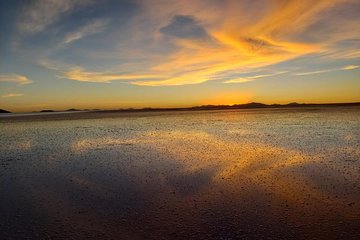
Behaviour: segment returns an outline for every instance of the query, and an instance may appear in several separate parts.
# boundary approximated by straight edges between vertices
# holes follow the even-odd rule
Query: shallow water
[[[286,109],[144,113],[79,113],[68,115],[49,115],[28,117],[0,118],[0,225],[1,239],[228,239],[360,239],[360,107],[346,108]]]

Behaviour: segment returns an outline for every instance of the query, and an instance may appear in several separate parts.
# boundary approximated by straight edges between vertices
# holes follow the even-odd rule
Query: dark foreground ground
[[[360,239],[360,107],[348,107],[344,108],[267,109],[215,111],[116,113],[82,113],[0,118],[0,239]]]

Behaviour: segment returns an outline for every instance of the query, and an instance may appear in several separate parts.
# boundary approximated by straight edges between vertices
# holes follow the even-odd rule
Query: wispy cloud
[[[174,48],[153,64],[150,71],[171,77],[165,79],[133,82],[137,85],[156,86],[193,84],[214,80],[219,73],[233,70],[254,71],[258,69],[293,59],[307,54],[322,52],[328,49],[330,45],[328,39],[322,39],[322,41],[302,41],[299,36],[315,23],[329,16],[321,15],[321,12],[336,8],[342,1],[314,1],[290,1],[285,4],[268,1],[262,7],[260,12],[256,4],[245,1],[227,1],[218,3],[213,1],[197,1],[190,4],[185,4],[174,1],[140,1],[141,9],[136,32],[136,40],[152,36],[158,43],[165,39],[173,44]],[[200,41],[205,35],[212,39],[214,44],[210,44],[204,41]],[[244,82],[244,76],[233,81]],[[159,29],[156,35],[150,31],[155,28]],[[255,79],[246,77],[247,81]],[[256,76],[259,78],[268,76]]]
[[[102,32],[108,24],[109,23],[109,19],[97,19],[92,21],[86,25],[75,31],[66,35],[63,41],[63,44],[68,44],[78,40],[84,37]]]
[[[350,66],[346,66],[341,68],[327,69],[315,71],[308,72],[296,73],[294,74],[298,76],[303,76],[317,74],[330,72],[337,71],[344,71],[351,70],[359,68],[359,66],[355,65],[348,65]]]
[[[24,6],[21,12],[20,20],[17,25],[20,32],[24,34],[31,34],[43,31],[47,27],[58,20],[63,15],[72,11],[77,7],[83,5],[88,4],[91,0],[63,0],[59,1],[53,0],[35,0]]]
[[[223,83],[241,83],[250,82],[260,78],[263,78],[270,77],[282,74],[287,73],[287,71],[279,71],[277,72],[265,74],[261,74],[247,77],[242,77],[228,80]]]
[[[341,13],[331,14],[340,7],[344,9],[352,8],[345,0],[320,0],[315,2],[310,0],[281,2],[277,1],[264,1],[261,7],[253,1],[238,1],[228,0],[221,1],[205,0],[188,3],[175,0],[137,0],[136,8],[132,15],[111,32],[105,30],[109,25],[110,19],[113,26],[119,19],[111,13],[81,26],[78,21],[70,27],[61,25],[58,29],[56,23],[65,16],[70,15],[79,7],[88,4],[91,0],[63,1],[36,0],[26,7],[18,27],[23,33],[38,33],[54,25],[54,37],[63,36],[53,41],[56,46],[40,56],[66,61],[70,64],[81,64],[85,69],[59,66],[49,61],[42,64],[52,70],[60,77],[83,82],[109,82],[117,80],[124,80],[131,84],[143,86],[171,86],[202,83],[214,80],[223,80],[227,83],[238,83],[252,81],[256,79],[274,76],[273,74],[266,74],[243,77],[244,73],[252,72],[301,57],[308,54],[343,53],[335,43],[348,39],[359,39],[358,33],[352,30],[359,24],[350,17],[343,18]],[[89,48],[85,45],[76,50],[74,42],[102,31],[100,43],[98,49],[94,40]],[[322,69],[294,74],[301,76],[336,71],[332,69]],[[99,66],[96,71],[84,70],[92,68],[92,62],[111,59],[111,63],[100,62],[104,69]],[[345,54],[349,57],[359,56],[353,49]],[[225,74],[232,71],[240,71],[240,75]],[[80,25],[76,30],[64,33],[64,29],[73,29]],[[98,12],[94,9],[96,17],[100,17],[102,10]],[[327,22],[331,22],[333,27],[325,27]],[[353,65],[341,70],[355,69]]]
[[[313,71],[307,72],[295,73],[295,75],[299,76],[303,76],[317,74],[329,72],[334,71],[340,70],[338,69],[326,69],[324,70]]]
[[[20,85],[23,85],[32,83],[33,81],[30,80],[30,79],[23,75],[13,74],[9,75],[0,75],[0,82],[7,82],[16,83]]]
[[[254,79],[246,78],[235,78],[237,79],[233,79],[225,81],[224,83],[244,83],[254,81]]]
[[[157,79],[161,76],[150,74],[126,74],[107,72],[96,72],[86,71],[83,69],[78,67],[76,68],[72,68],[71,70],[63,72],[60,76],[61,77],[66,78],[70,80],[85,82],[108,83],[112,81],[119,80],[133,80],[148,79],[152,79],[156,78]]]
[[[359,66],[355,65],[348,65],[350,66],[346,66],[341,69],[343,70],[351,70],[359,68]]]
[[[23,94],[19,93],[9,93],[7,94],[1,95],[2,98],[17,97],[23,96]]]

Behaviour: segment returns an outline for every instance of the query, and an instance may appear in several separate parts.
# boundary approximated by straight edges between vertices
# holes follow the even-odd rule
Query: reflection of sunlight
[[[284,167],[290,165],[305,163],[307,158],[300,156],[297,152],[258,143],[237,143],[220,139],[215,136],[201,131],[193,132],[183,132],[179,131],[165,132],[157,131],[146,134],[150,139],[144,140],[148,144],[153,145],[154,148],[161,151],[164,146],[168,154],[174,155],[184,166],[185,171],[195,171],[206,168],[210,166],[219,166],[223,170],[219,173],[219,177],[224,174],[228,175],[232,175],[234,164],[238,167],[237,172],[240,168],[247,172],[267,171],[276,168],[280,166]]]
[[[31,140],[25,140],[27,141],[20,142],[18,146],[17,147],[22,150],[30,150],[33,145],[33,141]]]
[[[302,168],[309,164],[315,164],[322,159],[321,155],[310,155],[306,153],[270,145],[252,142],[242,142],[238,143],[233,141],[223,140],[207,133],[199,131],[174,131],[170,132],[164,131],[157,131],[155,132],[149,132],[145,141],[155,149],[163,154],[170,156],[182,165],[181,173],[185,175],[204,171],[215,168],[217,170],[212,177],[213,184],[220,185],[226,180],[226,187],[227,191],[232,191],[229,189],[236,189],[247,183],[262,187],[284,201],[290,202],[301,209],[302,207],[304,196],[311,196],[313,206],[321,207],[323,203],[335,207],[343,203],[340,197],[336,199],[331,198],[332,193],[324,191],[318,187],[306,176],[311,174]],[[343,211],[342,215],[348,214]],[[324,183],[328,186],[329,183]]]
[[[354,141],[356,140],[356,136],[353,134],[348,134],[343,137],[345,141],[349,142]]]
[[[203,191],[211,192],[210,188],[221,189],[234,199],[239,198],[238,194],[240,189],[250,189],[255,187],[263,189],[276,199],[289,203],[297,209],[310,209],[316,207],[329,206],[339,210],[344,200],[341,196],[334,198],[330,183],[321,179],[318,183],[311,175],[329,171],[334,174],[340,174],[340,166],[334,165],[330,167],[321,161],[328,156],[321,153],[314,154],[286,148],[267,143],[255,142],[243,137],[249,134],[257,134],[249,130],[229,128],[228,132],[222,132],[222,137],[199,130],[186,131],[174,130],[160,130],[143,132],[136,137],[126,138],[116,138],[108,137],[97,139],[81,139],[72,144],[72,151],[84,153],[94,150],[119,150],[122,145],[131,145],[133,152],[137,152],[140,160],[132,163],[132,167],[121,166],[123,171],[131,172],[140,179],[145,178],[156,162],[166,165],[163,159],[176,166],[176,172],[163,172],[156,175],[156,170],[151,170],[150,178],[155,179],[160,189],[173,189],[177,191],[189,192],[201,198]],[[95,192],[100,192],[104,191],[101,186],[97,186],[82,178],[72,177],[74,184],[91,189]],[[143,151],[155,152],[155,156],[160,156],[158,160],[150,155],[144,158],[147,153]],[[137,187],[146,189],[150,186],[145,183],[137,183]],[[351,212],[342,210],[341,216],[351,216]],[[312,204],[304,206],[306,200]],[[321,164],[322,169],[317,168],[317,164]],[[348,200],[354,196],[348,195]],[[193,193],[191,189],[197,189]],[[141,149],[137,149],[141,144]]]

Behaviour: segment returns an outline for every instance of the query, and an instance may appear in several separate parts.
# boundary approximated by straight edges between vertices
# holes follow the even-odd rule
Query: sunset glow
[[[109,109],[129,107],[183,107],[204,104],[238,104],[253,101],[266,103],[311,102],[360,102],[360,75],[359,20],[360,2],[356,0],[285,1],[279,0],[226,1],[204,0],[193,1],[155,0],[94,1],[90,0],[62,1],[35,0],[31,1],[1,1],[0,41],[0,107],[12,111],[32,111],[44,108],[60,110],[70,108],[96,108]]]

